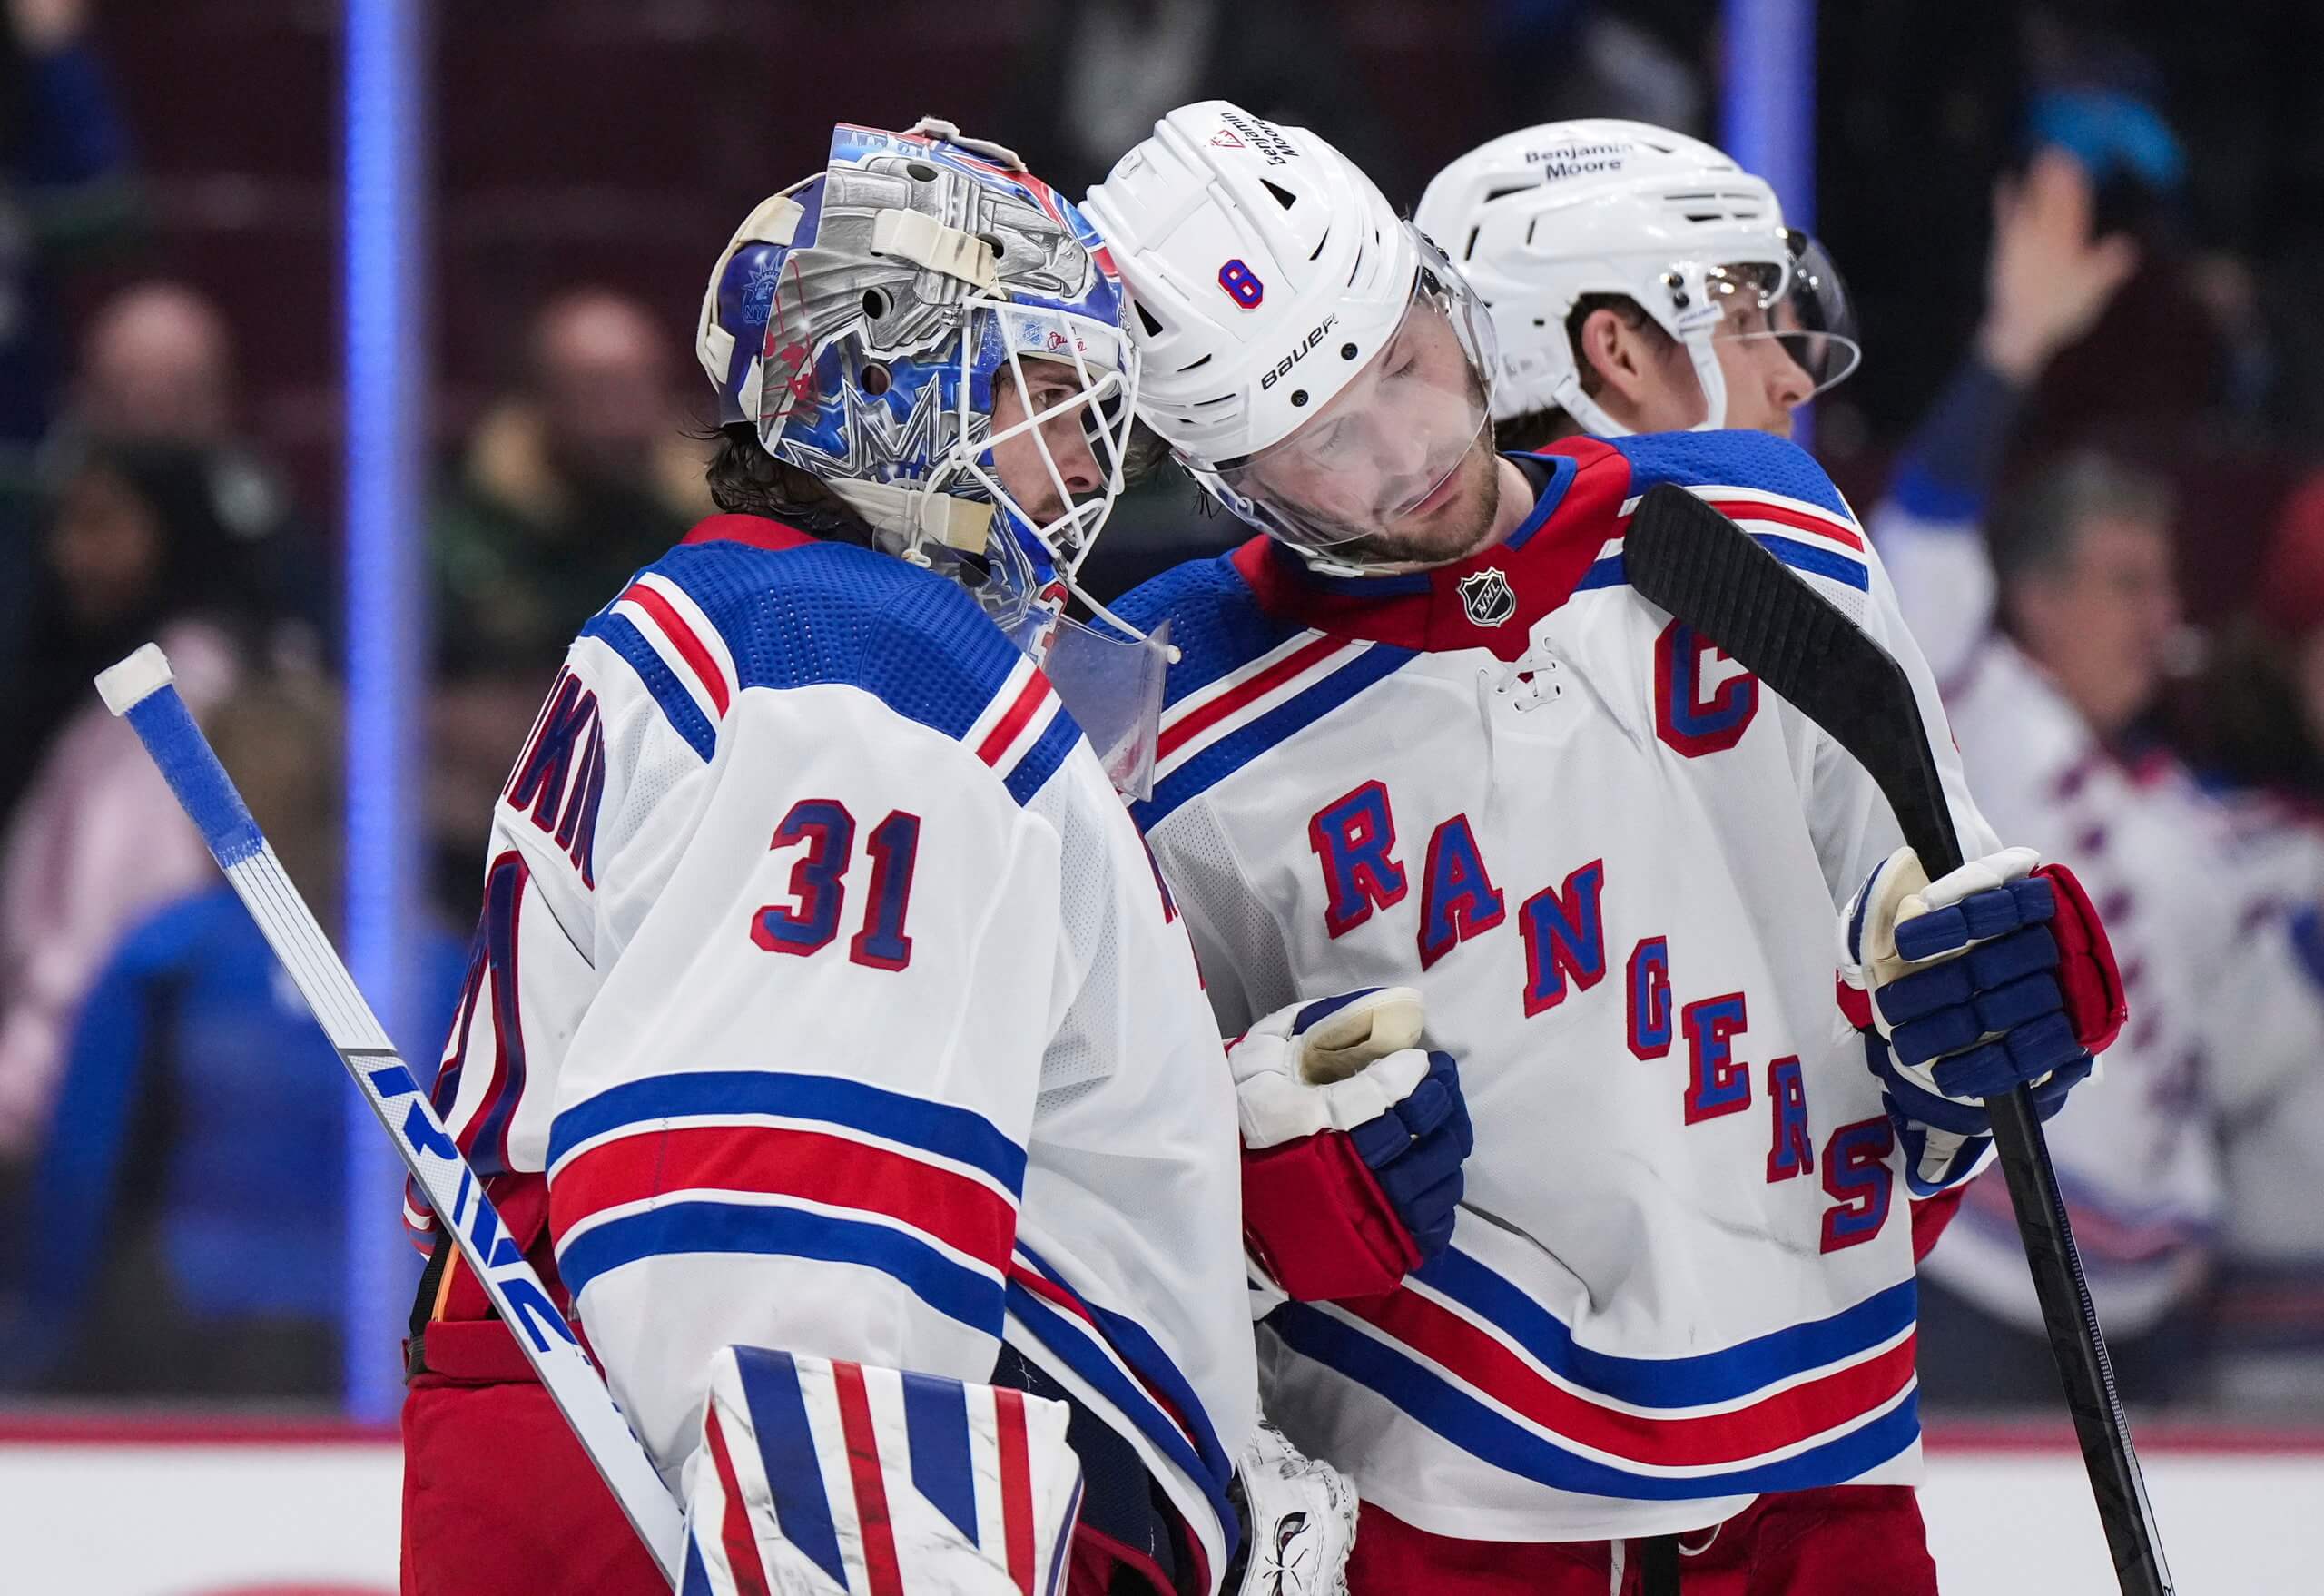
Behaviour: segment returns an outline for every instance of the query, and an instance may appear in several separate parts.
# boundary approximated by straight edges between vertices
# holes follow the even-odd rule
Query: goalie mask
[[[1135,783],[1151,759],[1151,735],[1137,724],[1158,714],[1162,652],[1153,640],[1085,628],[1062,615],[1065,596],[1121,489],[1139,365],[1123,330],[1125,299],[1106,252],[1082,215],[1000,146],[962,138],[950,124],[925,119],[908,133],[838,124],[824,172],[761,202],[722,251],[703,299],[696,353],[719,398],[719,423],[748,422],[771,457],[813,478],[871,528],[878,547],[959,580],[1021,647],[1054,657],[1057,689],[1118,777]],[[1051,445],[1054,424],[1067,418],[1086,440],[1099,484],[1078,497]],[[995,460],[997,448],[1035,459],[1048,488],[1009,488]],[[1020,417],[996,433],[995,399],[1013,389]],[[1083,673],[1107,684],[1102,695],[1077,694],[1068,681]],[[1090,658],[1106,668],[1078,674],[1073,662]]]

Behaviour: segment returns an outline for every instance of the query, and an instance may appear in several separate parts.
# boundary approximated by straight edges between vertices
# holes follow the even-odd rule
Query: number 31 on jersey
[[[789,904],[766,904],[753,913],[749,934],[758,946],[769,951],[804,957],[818,952],[834,940],[845,908],[845,874],[853,852],[857,823],[843,803],[819,797],[795,803],[773,832],[770,849],[804,848],[791,870]],[[891,811],[865,838],[873,869],[860,927],[847,947],[851,961],[878,970],[901,970],[911,963],[911,945],[906,924],[921,819],[904,811]]]

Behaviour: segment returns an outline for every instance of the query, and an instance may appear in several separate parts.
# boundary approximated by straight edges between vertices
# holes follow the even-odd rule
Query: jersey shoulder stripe
[[[1045,674],[1028,657],[1020,655],[1017,664],[960,738],[982,762],[994,769],[1019,805],[1028,803],[1061,764],[1078,738],[1078,730]]]
[[[696,698],[631,616],[610,607],[591,619],[582,629],[580,637],[601,641],[626,664],[655,703],[672,729],[706,763],[715,751],[715,728]]]
[[[1774,495],[1853,523],[1853,518],[1837,488],[1814,458],[1790,440],[1758,431],[1714,431],[1644,434],[1605,440],[1630,462],[1634,495],[1664,481],[1691,488],[1718,488]]]
[[[1646,490],[1662,482],[1683,487],[1740,524],[1760,545],[1793,568],[1864,592],[1871,587],[1865,536],[1841,496],[1814,459],[1787,439],[1755,432],[1660,433],[1610,440],[1630,467],[1630,488],[1619,511],[1614,537],[1576,585],[1576,592],[1628,585],[1618,541]]]
[[[993,768],[1019,803],[1028,802],[1062,763],[1078,736],[1078,729],[1041,675],[962,589],[950,580],[868,548],[812,539],[748,517],[723,517],[639,574],[582,633],[603,640],[631,666],[675,731],[707,762],[734,700],[750,689],[846,685],[869,692],[895,714],[965,743]],[[985,745],[1013,710],[1020,714],[1009,726],[1023,737]],[[774,536],[745,537],[749,526],[763,527]]]
[[[1315,629],[1267,613],[1230,557],[1184,565],[1143,585],[1116,607],[1133,624],[1147,631],[1167,620],[1181,659],[1168,672],[1157,751],[1154,795],[1131,810],[1141,829],[1148,829],[1183,803],[1344,704],[1415,656],[1416,650]]]

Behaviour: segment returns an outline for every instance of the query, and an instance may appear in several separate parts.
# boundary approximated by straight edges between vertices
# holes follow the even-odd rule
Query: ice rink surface
[[[0,1596],[68,1590],[86,1596],[394,1596],[400,1456],[391,1438],[322,1427],[168,1426],[0,1420],[0,1542],[8,1548]],[[2233,1596],[2319,1590],[2313,1544],[2324,1516],[2324,1433],[2278,1438],[2211,1427],[2179,1432],[2151,1426],[2141,1453],[2182,1596]],[[2106,1596],[2115,1590],[2077,1456],[2056,1436],[1978,1428],[1937,1433],[1924,1503],[1947,1592],[2039,1592],[2041,1596]]]

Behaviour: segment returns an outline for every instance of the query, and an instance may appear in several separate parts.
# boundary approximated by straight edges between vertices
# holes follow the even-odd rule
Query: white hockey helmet
[[[1444,257],[1354,164],[1312,131],[1274,124],[1220,100],[1175,109],[1088,193],[1082,209],[1103,239],[1132,300],[1131,336],[1144,358],[1137,410],[1206,488],[1239,516],[1311,552],[1354,540],[1429,497],[1455,469],[1490,422],[1492,355],[1491,325],[1482,305]],[[1403,464],[1381,474],[1359,504],[1319,507],[1269,490],[1291,455],[1319,448],[1318,436],[1349,457],[1375,459],[1385,419]],[[1421,376],[1405,377],[1384,354],[1426,340],[1438,356]]]
[[[1768,313],[1769,330],[1741,336],[1777,338],[1822,393],[1852,372],[1861,354],[1844,287],[1819,243],[1786,227],[1771,186],[1705,142],[1648,124],[1611,118],[1546,123],[1496,138],[1454,161],[1428,184],[1414,220],[1439,240],[1491,309],[1502,357],[1493,412],[1500,420],[1561,408],[1593,434],[1614,437],[1628,431],[1584,391],[1566,320],[1579,300],[1592,293],[1626,295],[1688,350],[1707,402],[1700,430],[1725,425],[1727,386],[1711,343],[1728,306],[1746,295]]]

